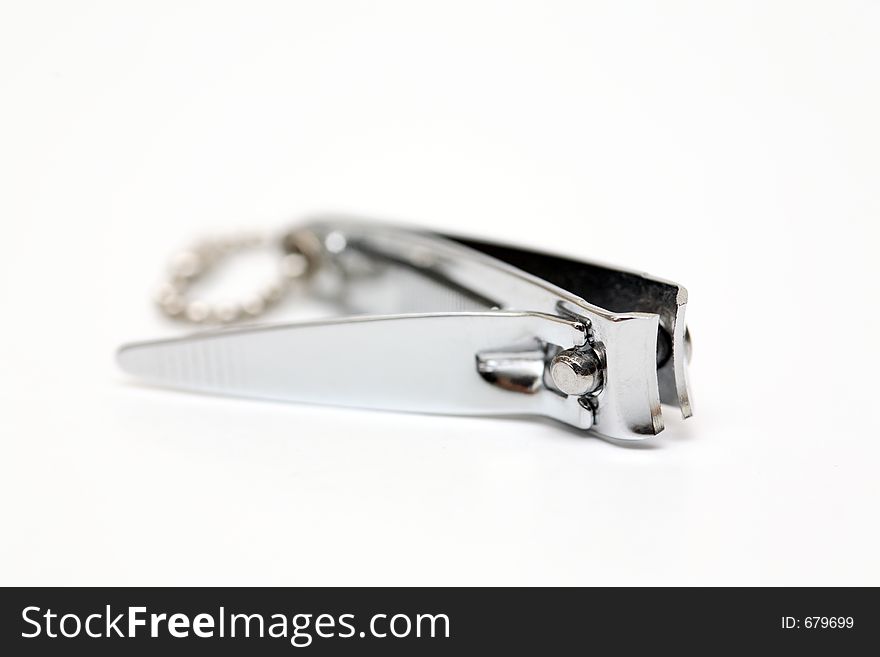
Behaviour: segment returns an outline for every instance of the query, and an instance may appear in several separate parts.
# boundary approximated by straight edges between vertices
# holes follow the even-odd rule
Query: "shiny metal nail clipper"
[[[331,319],[274,325],[237,325],[199,332],[185,337],[124,345],[117,356],[123,370],[154,383],[190,390],[244,397],[426,413],[467,415],[543,416],[614,439],[639,440],[664,430],[660,402],[679,406],[685,419],[692,414],[686,367],[691,345],[684,320],[688,292],[679,285],[639,273],[479,240],[353,220],[331,218],[313,221],[287,232],[280,241],[285,275],[243,303],[215,307],[185,298],[190,283],[225,253],[241,245],[234,242],[206,242],[181,257],[158,302],[167,314],[195,321],[224,323],[256,317],[285,293],[288,282],[296,279],[308,294],[334,302],[345,316]]]

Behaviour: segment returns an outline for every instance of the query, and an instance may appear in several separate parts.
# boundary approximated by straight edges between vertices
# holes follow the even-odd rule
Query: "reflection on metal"
[[[537,342],[520,349],[513,348],[500,351],[482,352],[477,354],[476,358],[478,371],[484,380],[505,390],[529,394],[536,394],[541,388],[545,371],[546,351],[544,347]]]

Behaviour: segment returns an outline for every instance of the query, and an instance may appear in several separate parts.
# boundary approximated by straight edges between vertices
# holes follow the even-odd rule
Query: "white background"
[[[3,2],[0,17],[0,584],[389,584],[880,584],[877,258],[880,185],[880,6],[877,2],[444,2]],[[685,423],[666,407],[667,430],[645,444],[628,449],[540,422],[419,416],[230,400],[137,387],[117,370],[112,356],[119,342],[184,331],[159,319],[148,299],[169,254],[195,237],[243,227],[278,229],[310,212],[349,211],[627,265],[681,282],[689,288],[696,415]]]

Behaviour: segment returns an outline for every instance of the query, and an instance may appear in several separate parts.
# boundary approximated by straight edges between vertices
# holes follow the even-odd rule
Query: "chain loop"
[[[170,264],[167,279],[160,285],[155,298],[157,305],[166,316],[173,319],[198,324],[227,324],[242,320],[255,319],[261,316],[284,297],[294,282],[307,278],[317,268],[320,251],[313,234],[300,230],[292,230],[282,236],[282,240],[274,241],[282,252],[277,276],[263,287],[239,301],[213,304],[201,299],[190,298],[189,289],[197,281],[216,268],[219,262],[236,253],[269,246],[273,241],[263,236],[252,234],[243,234],[201,241],[189,248],[176,254]]]

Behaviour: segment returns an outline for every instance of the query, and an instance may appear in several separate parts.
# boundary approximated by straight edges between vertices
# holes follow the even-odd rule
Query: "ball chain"
[[[243,234],[201,241],[174,256],[170,263],[166,280],[161,284],[155,297],[157,305],[167,317],[197,324],[229,324],[240,320],[258,318],[283,298],[293,283],[306,277],[316,268],[318,251],[314,246],[314,241],[312,237],[299,231],[285,234],[279,243],[282,253],[277,276],[255,292],[241,300],[213,304],[201,299],[190,298],[189,291],[192,285],[215,268],[219,262],[231,255],[245,251],[268,247],[272,241],[263,236],[252,234]]]

